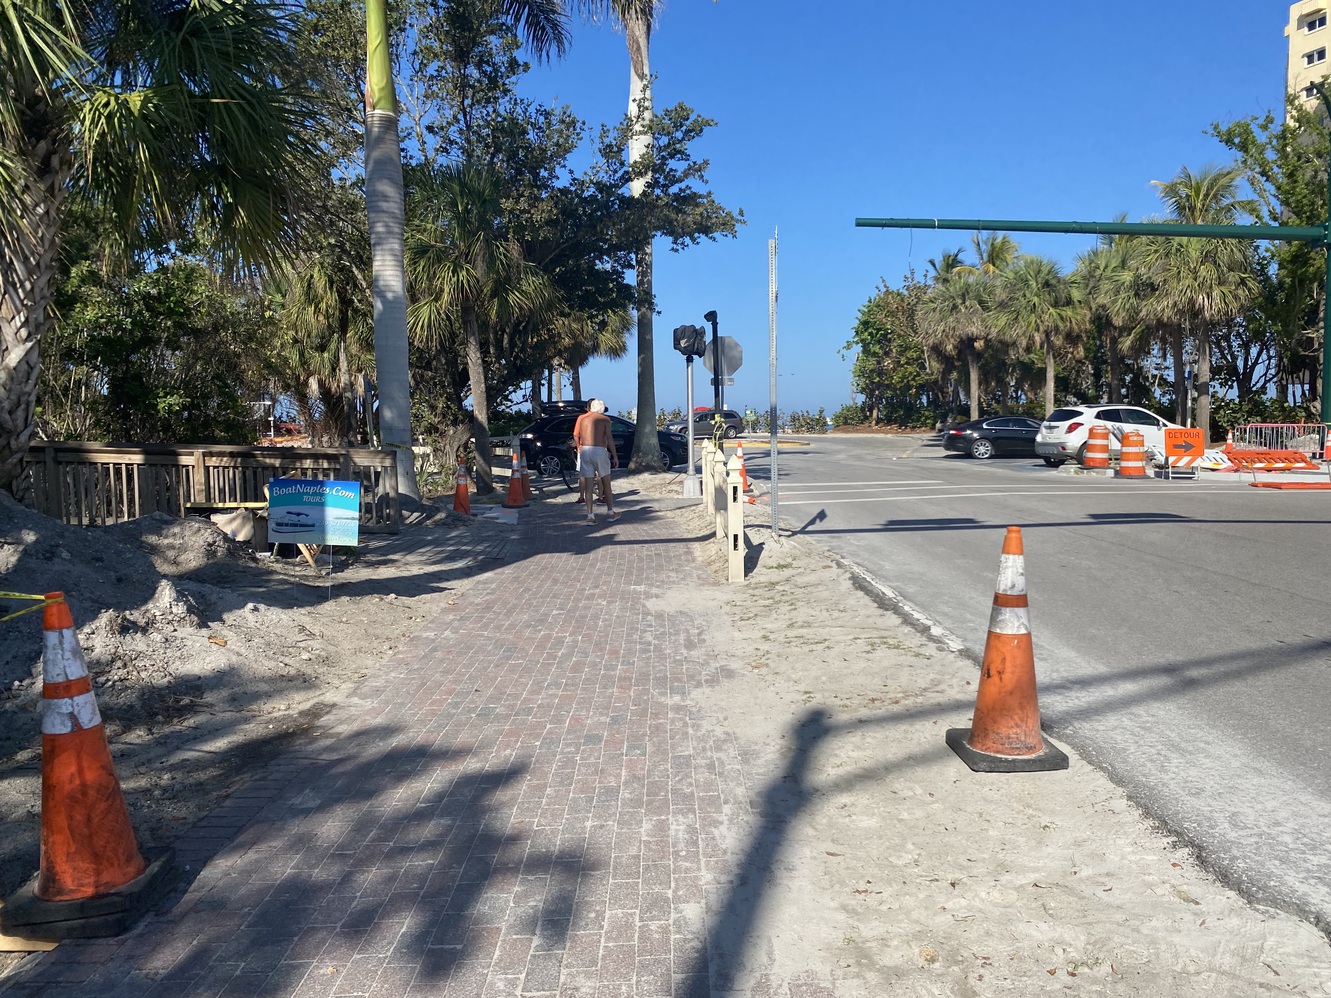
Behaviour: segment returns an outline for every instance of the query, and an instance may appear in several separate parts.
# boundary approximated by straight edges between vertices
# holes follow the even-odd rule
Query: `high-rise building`
[[[1331,32],[1328,28],[1328,0],[1301,0],[1290,5],[1288,23],[1285,29],[1288,45],[1287,88],[1305,102],[1315,106],[1319,99],[1311,84],[1321,81],[1331,72],[1331,64],[1328,60],[1328,51],[1331,47]]]

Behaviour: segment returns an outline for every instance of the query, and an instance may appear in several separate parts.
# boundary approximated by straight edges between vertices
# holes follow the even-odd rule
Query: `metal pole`
[[[769,253],[769,391],[770,487],[771,531],[773,539],[779,538],[778,489],[777,391],[777,331],[776,316],[777,294],[777,246],[776,229],[768,245]]]
[[[712,331],[712,335],[714,391],[714,408],[719,412],[723,406],[723,399],[719,341],[718,328],[718,320],[716,312],[712,310],[704,315],[704,320],[710,323]]]
[[[694,400],[693,355],[686,355],[687,438],[688,468],[683,485],[682,498],[696,498],[702,496],[701,483],[695,471],[695,459],[694,454],[695,436],[693,412]]]

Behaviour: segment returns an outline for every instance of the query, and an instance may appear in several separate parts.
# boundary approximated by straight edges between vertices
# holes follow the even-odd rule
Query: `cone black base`
[[[971,729],[947,729],[945,738],[947,745],[975,772],[1035,772],[1065,770],[1069,764],[1068,757],[1045,737],[1044,742],[1045,748],[1043,752],[1029,756],[1006,756],[977,751],[969,743]]]
[[[11,896],[0,910],[0,925],[6,931],[32,940],[57,941],[68,939],[114,937],[125,932],[175,884],[179,873],[174,863],[174,850],[168,849],[150,861],[143,874],[121,887],[102,895],[71,901],[45,901],[34,896],[35,877]]]

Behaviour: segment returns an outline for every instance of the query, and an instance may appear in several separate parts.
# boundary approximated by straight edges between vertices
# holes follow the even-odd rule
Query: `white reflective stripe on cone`
[[[1012,607],[992,606],[989,631],[995,633],[1012,635],[1029,634],[1030,630],[1029,612],[1027,607]]]
[[[86,664],[75,632],[71,627],[57,630],[48,630],[43,632],[43,680],[49,683],[62,682],[88,676]]]
[[[42,701],[42,734],[47,735],[66,734],[95,727],[102,723],[95,697],[92,691],[71,697]]]
[[[1000,565],[995,592],[1007,595],[1026,594],[1026,585],[1024,571],[1024,555],[1002,554],[1000,558]]]

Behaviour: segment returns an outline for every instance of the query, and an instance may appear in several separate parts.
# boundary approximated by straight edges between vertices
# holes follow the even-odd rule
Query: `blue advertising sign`
[[[269,483],[268,543],[298,543],[319,545],[356,546],[358,542],[360,483],[329,480],[273,479]]]

